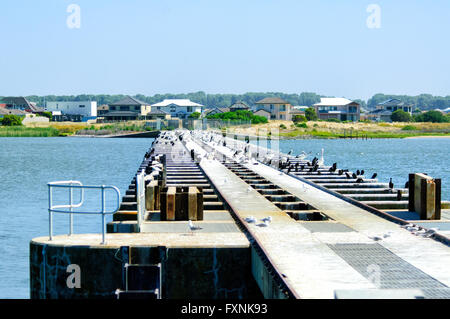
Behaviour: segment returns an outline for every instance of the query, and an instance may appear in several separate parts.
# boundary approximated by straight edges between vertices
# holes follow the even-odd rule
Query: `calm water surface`
[[[335,161],[339,168],[347,168],[353,171],[364,169],[366,178],[370,178],[375,171],[378,175],[377,179],[381,182],[389,182],[389,177],[393,179],[394,187],[403,187],[408,178],[409,173],[421,172],[426,173],[430,176],[442,179],[442,200],[450,200],[450,138],[415,138],[413,139],[380,139],[358,140],[331,139],[321,140],[317,139],[309,140],[288,140],[280,141],[279,147],[282,152],[288,152],[292,148],[294,154],[299,154],[303,150],[308,153],[312,152],[310,159],[316,156],[320,158],[321,149],[324,148],[324,160],[326,165],[332,165]]]
[[[145,153],[151,145],[152,139],[141,138],[133,139],[69,138],[0,138],[0,165],[1,171],[0,198],[0,285],[0,298],[29,298],[29,242],[33,237],[48,236],[48,196],[46,183],[50,181],[77,179],[86,185],[113,185],[118,187],[123,195],[143,158]],[[74,215],[74,233],[101,233],[101,218],[98,216]],[[55,214],[54,221],[54,234],[68,233],[67,215]],[[99,211],[98,193],[86,192],[87,208]],[[62,194],[54,193],[61,198]],[[108,207],[113,206],[110,200]]]
[[[1,173],[0,196],[0,264],[0,298],[29,298],[29,241],[35,237],[48,235],[48,199],[46,183],[50,181],[74,179],[87,184],[107,184],[117,186],[123,195],[152,141],[150,139],[44,138],[0,138],[0,163]],[[325,164],[338,163],[338,167],[354,170],[364,168],[368,177],[377,171],[379,180],[387,182],[391,176],[396,186],[403,186],[410,172],[425,172],[434,177],[442,178],[443,191],[442,198],[450,201],[450,182],[449,159],[450,139],[378,139],[373,140],[289,140],[280,142],[281,151],[287,152],[292,148],[296,154],[302,151],[313,152],[311,158],[324,147]],[[99,233],[101,229],[101,219],[97,216],[74,216],[74,233]],[[54,234],[65,234],[68,228],[67,215],[55,215]],[[98,209],[97,194],[86,192],[88,208]]]

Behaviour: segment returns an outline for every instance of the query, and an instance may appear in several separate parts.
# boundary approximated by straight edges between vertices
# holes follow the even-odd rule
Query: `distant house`
[[[107,105],[101,105],[97,107],[97,116],[99,116],[99,117],[104,115],[105,114],[109,112],[109,106]]]
[[[171,119],[171,115],[163,110],[153,109],[146,115],[146,119],[152,120],[157,119],[167,119],[167,120]]]
[[[61,115],[54,115],[54,119],[58,120],[58,118],[71,121],[81,121],[85,122],[89,120],[94,120],[97,116],[97,101],[53,101],[51,102],[47,102],[46,107],[46,111],[57,112],[61,112]]]
[[[341,121],[358,121],[360,118],[360,104],[345,98],[321,98],[320,102],[313,105],[314,108],[319,119],[324,120],[333,119],[331,118],[337,119]]]
[[[401,101],[397,99],[389,99],[379,104],[377,104],[375,110],[370,111],[367,115],[367,118],[374,121],[392,122],[391,116],[394,111],[401,110],[408,113],[412,115],[412,105],[407,105]]]
[[[188,99],[166,99],[161,102],[151,105],[152,110],[153,109],[165,111],[165,112],[170,114],[172,118],[176,117],[177,118],[184,119],[189,117],[189,115],[195,112],[202,113],[204,106],[200,104],[193,102]]]
[[[292,118],[297,115],[301,115],[305,116],[305,110],[297,108],[292,108],[290,112]]]
[[[24,116],[32,113],[29,113],[25,111],[18,109],[8,109],[4,107],[0,107],[0,118],[1,118],[5,115],[11,115]]]
[[[291,109],[291,104],[283,99],[276,97],[269,97],[256,102],[256,107],[255,112],[262,110],[264,110],[270,113],[270,118],[268,119],[275,120],[291,120],[292,118],[290,113]]]
[[[230,112],[230,108],[220,108],[217,107],[213,108],[207,109],[203,111],[202,116],[204,118],[208,116],[209,116],[222,113]]]
[[[22,124],[35,123],[44,123],[49,122],[49,118],[24,111],[25,110],[15,109],[8,109],[5,107],[0,107],[0,119],[4,117],[6,115],[14,115],[18,116],[22,118]]]
[[[232,112],[236,111],[241,110],[247,111],[251,109],[250,108],[246,103],[242,101],[238,101],[229,107],[229,110]]]
[[[271,118],[272,114],[268,111],[264,109],[260,109],[258,110],[253,112],[254,115],[266,117],[269,121]]]
[[[128,96],[123,99],[115,103],[109,104],[109,112],[103,114],[104,119],[108,121],[124,121],[135,120],[146,119],[146,115],[151,111],[151,106],[147,103],[141,101],[132,97]]]
[[[30,102],[24,97],[5,97],[0,100],[0,104],[4,104],[6,109],[16,109],[28,112],[29,113],[35,113],[37,114],[42,113],[45,111],[43,108],[37,107],[35,103]]]

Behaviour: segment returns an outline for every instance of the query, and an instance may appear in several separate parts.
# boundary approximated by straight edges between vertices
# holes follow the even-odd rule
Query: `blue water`
[[[86,185],[116,185],[123,195],[142,160],[143,156],[151,145],[152,139],[141,138],[137,139],[68,138],[0,138],[0,266],[0,298],[29,298],[29,242],[33,237],[48,236],[48,193],[46,183],[51,181],[75,179]],[[74,233],[101,233],[101,218],[98,216],[74,215]],[[68,215],[54,214],[54,234],[62,234],[68,231]],[[92,199],[98,199],[99,193],[86,192],[87,208],[99,210],[101,202]],[[108,208],[113,206],[112,194],[108,194]],[[68,198],[56,191],[55,196]]]
[[[320,159],[321,149],[324,148],[324,161],[326,165],[332,165],[335,161],[339,168],[346,168],[352,171],[364,170],[366,178],[370,178],[375,171],[378,175],[377,179],[381,182],[389,182],[389,177],[393,179],[394,187],[404,187],[410,173],[423,172],[434,178],[442,178],[442,200],[450,200],[450,138],[415,138],[413,139],[370,139],[366,140],[334,139],[284,140],[279,143],[280,151],[287,153],[292,148],[294,154],[300,154],[303,149],[307,153],[312,152],[309,159],[316,156]]]
[[[151,143],[152,139],[125,139],[69,138],[0,138],[0,169],[1,174],[0,193],[0,298],[29,298],[29,242],[33,237],[48,236],[47,189],[46,183],[50,181],[72,179],[79,180],[85,184],[107,184],[117,186],[124,193]],[[391,176],[396,186],[403,186],[410,172],[425,172],[434,177],[442,178],[443,192],[442,196],[444,200],[450,200],[450,180],[449,161],[450,139],[375,139],[369,140],[288,140],[279,142],[281,150],[287,152],[292,148],[296,154],[302,151],[313,152],[312,157],[324,147],[325,164],[338,163],[338,167],[354,170],[364,168],[368,177],[377,171],[379,180],[387,182]],[[101,229],[101,219],[97,216],[74,216],[74,233],[99,233]],[[54,234],[67,233],[68,228],[67,215],[55,215]],[[88,200],[88,207],[97,209],[97,201]],[[98,198],[98,194],[85,193],[88,198]]]

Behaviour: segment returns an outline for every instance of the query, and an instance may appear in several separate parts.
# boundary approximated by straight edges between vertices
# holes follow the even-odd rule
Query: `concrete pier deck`
[[[378,289],[381,294],[389,288],[400,289],[418,288],[429,298],[443,297],[450,298],[450,273],[446,270],[450,262],[450,248],[431,239],[417,236],[396,224],[300,180],[266,165],[250,163],[242,164],[248,170],[311,205],[332,219],[332,221],[321,221],[322,231],[312,231],[307,222],[296,222],[265,199],[257,196],[238,176],[233,177],[226,168],[222,168],[217,162],[204,160],[201,166],[238,216],[243,219],[251,215],[261,218],[271,214],[273,221],[266,228],[247,223],[246,227],[255,239],[260,242],[272,263],[284,274],[289,287],[294,290],[297,297],[304,298],[332,298],[336,291],[374,289]],[[370,279],[368,269],[372,266],[381,268],[381,282],[376,285]],[[214,148],[232,160],[233,151],[228,148],[215,145]],[[268,212],[260,207],[272,207]],[[407,268],[409,273],[405,274]]]

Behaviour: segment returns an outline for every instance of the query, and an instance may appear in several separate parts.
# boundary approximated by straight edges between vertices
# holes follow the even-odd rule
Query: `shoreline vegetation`
[[[389,138],[450,137],[450,123],[388,123],[360,122],[340,123],[321,121],[308,121],[296,125],[291,121],[270,121],[269,123],[252,125],[251,127],[237,126],[227,127],[229,133],[255,135],[272,131],[273,137],[277,136],[281,139],[294,139],[317,138],[333,139],[344,138]],[[145,121],[130,121],[130,122],[96,124],[65,122],[54,122],[16,126],[0,126],[0,137],[46,137],[69,136],[90,136],[97,137],[112,135],[153,131],[145,125]]]

